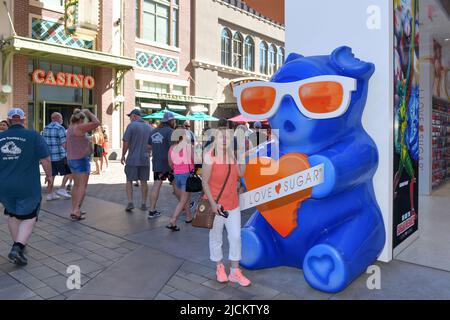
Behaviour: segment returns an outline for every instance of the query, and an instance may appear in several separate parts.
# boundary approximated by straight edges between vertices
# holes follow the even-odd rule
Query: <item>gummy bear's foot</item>
[[[263,243],[256,233],[252,229],[254,228],[241,228],[242,253],[242,258],[240,264],[244,267],[248,269],[255,269],[261,267],[263,267],[264,249]]]
[[[326,244],[321,244],[315,246],[309,250],[304,259],[303,268],[305,279],[310,285],[312,287],[318,290],[331,293],[335,293],[344,289],[348,282],[348,272],[342,257],[334,247]]]

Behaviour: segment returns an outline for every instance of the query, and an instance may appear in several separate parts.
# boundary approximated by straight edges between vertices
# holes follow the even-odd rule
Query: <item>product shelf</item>
[[[450,101],[441,98],[433,97],[432,124],[432,187],[434,188],[439,186],[449,180],[450,180]]]

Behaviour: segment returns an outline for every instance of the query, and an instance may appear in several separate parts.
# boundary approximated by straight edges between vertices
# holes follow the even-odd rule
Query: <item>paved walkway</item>
[[[11,243],[4,217],[0,217],[0,299],[182,299],[195,300],[218,299],[437,299],[450,299],[450,273],[409,263],[394,261],[388,264],[376,263],[381,269],[381,290],[369,290],[366,285],[369,274],[362,275],[344,291],[335,295],[325,294],[311,289],[305,281],[301,270],[285,267],[245,272],[254,283],[246,289],[233,284],[219,284],[214,279],[214,265],[208,259],[208,234],[206,230],[197,229],[180,221],[181,231],[175,233],[164,228],[176,203],[169,184],[164,184],[158,206],[163,212],[163,216],[154,220],[148,220],[145,212],[136,209],[131,215],[124,212],[126,201],[123,182],[124,177],[121,165],[113,162],[109,171],[104,175],[92,177],[85,205],[87,219],[81,222],[74,222],[68,219],[71,201],[61,200],[50,202],[43,201],[43,208],[40,219],[27,249],[30,264],[22,269],[10,264],[7,258]],[[66,285],[68,275],[66,271],[69,265],[78,265],[82,273],[82,290],[69,290]],[[243,213],[244,222],[251,213]]]

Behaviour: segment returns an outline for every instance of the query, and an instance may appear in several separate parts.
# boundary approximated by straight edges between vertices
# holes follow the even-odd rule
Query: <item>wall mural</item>
[[[396,247],[418,229],[418,181],[419,147],[419,110],[420,106],[419,91],[419,23],[418,0],[394,0],[394,87],[395,91],[394,104],[394,188],[393,219],[393,246]]]

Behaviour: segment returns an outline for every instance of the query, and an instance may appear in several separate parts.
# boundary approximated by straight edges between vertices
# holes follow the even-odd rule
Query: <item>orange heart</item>
[[[305,154],[297,153],[289,153],[277,160],[266,157],[261,157],[257,159],[256,163],[251,163],[247,165],[244,177],[247,188],[249,191],[260,187],[275,181],[305,170],[310,168],[308,158]],[[281,236],[286,237],[297,227],[297,210],[300,206],[301,202],[311,197],[312,187],[279,199],[257,206],[258,209],[266,220]],[[276,173],[271,175],[261,175],[263,169],[274,165],[278,165],[278,169]],[[282,184],[276,186],[276,192],[279,193]]]
[[[281,187],[281,183],[279,183],[275,188],[275,190],[277,193],[278,195],[280,193]]]

